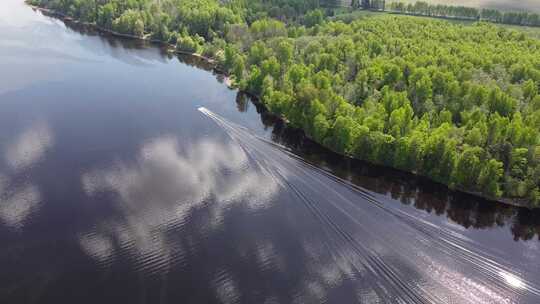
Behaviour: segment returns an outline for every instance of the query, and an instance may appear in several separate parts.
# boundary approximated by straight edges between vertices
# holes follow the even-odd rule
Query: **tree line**
[[[215,59],[240,89],[257,95],[270,111],[282,117],[293,126],[303,129],[307,135],[328,148],[352,157],[422,175],[451,187],[478,193],[491,198],[506,198],[540,204],[540,41],[520,32],[484,23],[466,25],[394,15],[378,15],[347,22],[328,20],[326,8],[319,1],[257,0],[233,0],[226,2],[215,0],[95,0],[32,0],[37,4],[60,10],[72,16],[126,33],[152,37],[175,44],[179,50],[205,54]],[[273,11],[278,3],[280,12]]]
[[[423,1],[419,1],[414,3],[394,2],[390,3],[389,10],[393,12],[435,17],[441,17],[488,21],[491,22],[504,24],[528,26],[540,26],[540,14],[529,12],[502,11],[495,9],[479,9],[470,7],[460,6],[443,5],[439,4],[435,5]]]
[[[258,38],[230,37],[231,48],[224,62],[243,89],[259,95],[270,110],[283,116],[294,126],[301,128],[315,140],[339,152],[375,163],[418,173],[450,186],[494,197],[526,198],[533,202],[539,202],[540,162],[539,132],[540,126],[540,97],[537,92],[540,81],[539,41],[531,39],[522,34],[483,24],[468,27],[441,22],[398,17],[380,16],[350,23],[330,22],[308,29],[300,37],[290,37],[286,32],[264,31],[272,34],[261,38],[253,26],[248,33]],[[266,27],[284,26],[267,21]]]

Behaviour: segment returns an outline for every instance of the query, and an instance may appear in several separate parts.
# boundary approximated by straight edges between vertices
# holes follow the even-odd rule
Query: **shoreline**
[[[94,23],[83,22],[66,15],[60,12],[54,10],[33,5],[25,2],[28,6],[35,10],[39,11],[43,13],[49,14],[56,18],[60,19],[64,21],[90,27],[101,33],[105,33],[117,37],[136,40],[152,43],[159,44],[166,47],[168,52],[184,55],[189,55],[205,61],[210,64],[217,65],[216,61],[212,58],[201,55],[203,54],[191,53],[189,52],[176,50],[175,46],[169,43],[156,39],[151,39],[146,35],[142,37],[134,35],[121,33],[105,28],[101,27]],[[216,66],[213,68],[222,74],[227,74]]]
[[[224,77],[224,82],[229,88],[238,90],[238,91],[251,97],[253,101],[264,107],[267,112],[284,123],[289,127],[293,128],[289,124],[287,119],[281,115],[277,115],[268,110],[266,106],[262,101],[260,97],[249,92],[235,87],[228,73],[220,69],[216,60],[196,53],[192,53],[184,51],[178,51],[174,45],[160,40],[147,38],[149,36],[140,37],[135,35],[119,33],[109,29],[103,28],[94,23],[82,22],[57,11],[46,8],[39,7],[25,2],[31,8],[45,14],[50,14],[50,17],[57,18],[63,21],[85,26],[93,29],[102,34],[108,34],[117,38],[136,40],[160,45],[166,47],[167,52],[173,53],[177,55],[191,56],[211,65],[212,70]],[[470,195],[490,202],[513,206],[519,208],[525,208],[531,210],[540,209],[540,207],[536,207],[531,206],[526,199],[498,198],[489,197],[479,192],[465,190],[458,187],[453,188],[446,184],[434,180],[421,174],[411,171],[406,171],[396,168],[373,163],[338,152],[316,141],[307,134],[302,129],[294,128],[301,131],[307,139],[329,151],[348,159],[364,162],[374,166],[394,170],[414,176],[424,178],[436,184],[444,186],[450,191],[462,193]],[[421,17],[430,17],[419,15],[411,15]],[[392,13],[387,11],[378,11],[381,12]],[[396,15],[405,15],[398,13]]]

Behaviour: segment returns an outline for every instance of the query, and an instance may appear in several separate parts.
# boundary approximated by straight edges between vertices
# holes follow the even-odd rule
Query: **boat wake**
[[[255,135],[247,129],[229,121],[202,106],[199,111],[219,125],[245,152],[251,160],[266,171],[288,195],[304,209],[304,216],[312,218],[319,223],[321,233],[317,235],[317,241],[325,247],[334,265],[346,280],[357,286],[359,302],[376,303],[540,303],[540,288],[538,284],[538,274],[532,270],[516,268],[505,262],[505,254],[482,245],[469,238],[457,228],[439,225],[430,221],[419,213],[398,208],[391,204],[378,199],[376,195],[307,162],[285,147]],[[328,279],[318,285],[331,284],[332,280]],[[321,263],[320,268],[328,268]]]

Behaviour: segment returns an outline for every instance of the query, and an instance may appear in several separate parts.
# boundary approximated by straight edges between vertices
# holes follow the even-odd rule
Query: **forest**
[[[419,15],[433,17],[440,17],[486,21],[496,23],[527,26],[540,26],[540,14],[536,13],[528,12],[503,11],[495,9],[480,9],[469,7],[445,5],[433,5],[423,1],[419,1],[414,3],[394,2],[390,3],[388,10],[392,12]]]
[[[518,31],[483,22],[468,25],[403,15],[373,14],[345,22],[328,17],[334,13],[328,7],[336,3],[313,0],[233,0],[225,2],[214,0],[31,0],[33,4],[57,10],[77,19],[120,32],[164,41],[176,45],[177,50],[201,54],[215,59],[230,76],[237,87],[259,97],[270,111],[282,117],[292,126],[303,129],[308,136],[330,149],[355,158],[421,175],[448,186],[494,199],[506,199],[531,206],[540,206],[540,41]]]

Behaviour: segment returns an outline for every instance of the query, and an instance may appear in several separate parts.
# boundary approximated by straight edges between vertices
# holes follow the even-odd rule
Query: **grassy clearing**
[[[396,14],[387,12],[382,12],[362,10],[356,10],[344,8],[339,8],[334,10],[334,16],[329,19],[336,21],[341,21],[348,23],[359,19],[363,19],[372,17],[393,15],[394,16],[399,16],[403,18],[412,18],[430,20],[436,19],[437,20],[441,20],[453,24],[472,25],[476,23],[476,21],[465,20],[457,19],[446,19],[434,17],[424,16],[417,16]],[[529,36],[540,40],[540,28],[538,27],[521,26],[517,25],[497,24],[493,25],[501,27],[508,29],[520,31],[525,33]]]
[[[463,6],[479,8],[485,8],[496,9],[506,11],[521,11],[523,10],[536,12],[540,12],[540,1],[536,0],[421,0],[423,1],[432,4],[452,5],[457,6]],[[418,0],[388,0],[387,3],[396,2],[414,3]]]

